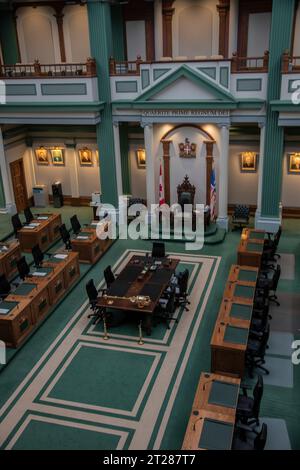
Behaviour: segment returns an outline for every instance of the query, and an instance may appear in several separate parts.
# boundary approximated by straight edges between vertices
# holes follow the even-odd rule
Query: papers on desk
[[[29,224],[24,226],[24,228],[29,229],[27,228],[31,229],[34,229],[40,225],[40,223],[31,223]]]
[[[75,238],[78,240],[87,240],[90,238],[87,236],[80,236],[80,235]]]
[[[63,260],[67,258],[69,256],[66,254],[57,254],[53,256],[55,259],[59,259]]]
[[[22,228],[28,229],[31,230],[29,229],[34,229],[37,227],[30,225],[26,225]]]
[[[7,246],[0,246],[0,253],[7,252],[9,249]]]
[[[46,272],[42,272],[37,271],[33,272],[32,276],[43,277],[47,276],[48,273]]]
[[[9,309],[1,308],[0,309],[0,314],[7,314],[9,311]]]
[[[98,227],[96,226],[100,223],[101,225],[101,222],[93,221],[92,221],[90,225],[90,226],[94,227]]]
[[[47,220],[50,218],[47,216],[39,216],[38,215],[37,220]]]

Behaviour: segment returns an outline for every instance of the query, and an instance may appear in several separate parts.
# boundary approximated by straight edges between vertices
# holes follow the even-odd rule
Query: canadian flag
[[[165,204],[164,191],[163,181],[162,166],[161,162],[160,161],[160,166],[159,183],[159,206]]]

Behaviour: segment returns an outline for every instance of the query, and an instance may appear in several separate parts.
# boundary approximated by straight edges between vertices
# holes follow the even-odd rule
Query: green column
[[[6,205],[4,192],[2,180],[1,170],[0,172],[0,208],[5,208]]]
[[[284,128],[278,127],[278,112],[271,112],[270,101],[280,99],[281,87],[281,77],[282,55],[286,49],[290,49],[293,26],[293,21],[295,10],[295,0],[273,0],[272,21],[270,40],[270,52],[266,120],[266,135],[263,174],[262,207],[261,216],[269,218],[279,218],[279,204],[281,199],[282,183],[282,169],[284,146]]]
[[[87,2],[88,12],[91,53],[95,59],[97,67],[98,83],[99,99],[105,102],[105,106],[101,118],[101,123],[96,126],[96,130],[97,142],[99,149],[101,181],[102,202],[111,204],[118,208],[118,200],[114,146],[112,118],[109,67],[109,59],[113,52],[112,41],[111,14],[109,4],[91,1]]]
[[[14,16],[12,11],[4,11],[0,10],[0,39],[2,50],[3,56],[3,60],[5,64],[14,64],[21,61],[20,60],[18,42],[16,29]]]
[[[129,150],[128,131],[128,127],[127,123],[121,123],[119,127],[120,137],[120,146],[121,158],[122,174],[123,194],[130,194],[131,192],[130,166],[129,157]]]
[[[118,61],[122,61],[125,59],[124,50],[124,29],[123,24],[122,5],[113,5],[111,9],[112,30],[113,42],[113,57]]]

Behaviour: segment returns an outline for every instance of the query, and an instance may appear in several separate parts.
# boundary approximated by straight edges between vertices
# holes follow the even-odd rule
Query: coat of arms
[[[180,143],[179,146],[179,151],[180,149],[179,155],[180,157],[185,158],[196,158],[196,153],[197,145],[194,143],[190,143],[189,139],[187,138],[186,138],[184,143]]]

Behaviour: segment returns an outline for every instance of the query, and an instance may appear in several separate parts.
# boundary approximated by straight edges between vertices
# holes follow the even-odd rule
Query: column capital
[[[117,129],[118,127],[119,129],[119,123],[120,125],[119,121],[115,121],[114,119],[113,123],[113,127]]]
[[[220,129],[224,129],[225,128],[229,130],[229,129],[231,126],[231,124],[227,123],[219,123],[218,126]]]
[[[266,123],[264,122],[260,122],[259,124],[258,122],[258,126],[261,130],[262,129],[266,127]]]
[[[148,122],[144,123],[146,122],[142,122],[141,125],[141,126],[143,129],[147,128],[151,129],[149,128],[153,128],[153,123]]]

